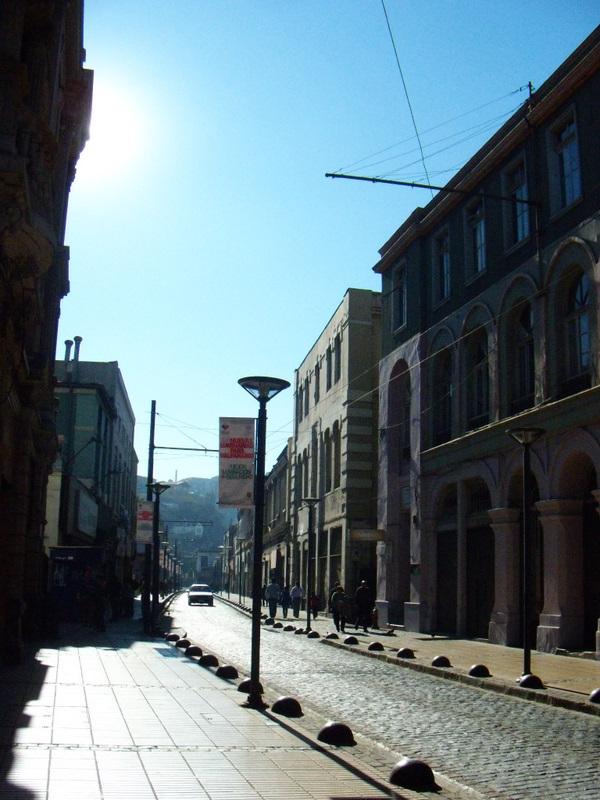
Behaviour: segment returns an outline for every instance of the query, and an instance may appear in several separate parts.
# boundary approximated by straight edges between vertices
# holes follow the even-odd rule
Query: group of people
[[[299,617],[302,601],[305,595],[304,590],[300,584],[296,582],[290,589],[286,584],[282,589],[273,577],[269,584],[263,587],[263,602],[269,607],[269,614],[273,619],[276,615],[278,605],[281,605],[283,618],[287,618],[290,607],[295,618]]]
[[[366,633],[372,622],[373,606],[373,599],[367,583],[364,579],[352,595],[347,594],[339,583],[335,584],[329,595],[328,609],[331,614],[337,631],[345,632],[346,625],[353,622],[356,630],[361,626]],[[290,606],[294,617],[298,619],[305,594],[303,587],[297,582],[290,589],[286,584],[281,588],[274,577],[268,585],[263,586],[262,595],[263,603],[268,606],[270,618],[275,618],[279,604],[283,618],[287,618]],[[314,592],[308,600],[313,617],[316,618],[320,609],[320,599]]]
[[[337,631],[345,632],[346,625],[350,622],[354,624],[355,629],[362,627],[365,633],[372,622],[373,608],[373,599],[366,581],[362,580],[353,595],[347,594],[339,583],[335,585],[329,596],[329,608]]]

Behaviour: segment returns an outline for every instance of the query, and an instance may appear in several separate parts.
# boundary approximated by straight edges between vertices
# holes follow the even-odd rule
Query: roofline
[[[501,127],[463,166],[444,187],[448,189],[473,190],[512,151],[530,136],[533,129],[545,121],[573,92],[600,68],[600,25],[594,30]],[[382,259],[372,268],[375,273],[384,273],[414,240],[436,226],[450,210],[464,201],[464,197],[442,190],[423,208],[417,207],[379,250]]]

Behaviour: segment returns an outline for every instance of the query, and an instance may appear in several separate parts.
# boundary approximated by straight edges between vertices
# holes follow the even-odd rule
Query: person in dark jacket
[[[274,619],[276,615],[278,602],[280,595],[280,587],[273,577],[266,589],[265,594],[265,598],[268,604],[270,617]]]
[[[338,584],[331,595],[330,602],[330,607],[334,623],[337,631],[345,632],[347,607],[348,603],[347,597],[342,586]]]
[[[282,614],[284,618],[287,618],[288,611],[291,604],[291,599],[290,592],[286,584],[281,591],[280,596],[280,602],[282,609]]]
[[[355,599],[357,612],[356,625],[356,630],[360,625],[366,633],[371,620],[372,604],[372,596],[366,581],[362,580],[355,593]]]

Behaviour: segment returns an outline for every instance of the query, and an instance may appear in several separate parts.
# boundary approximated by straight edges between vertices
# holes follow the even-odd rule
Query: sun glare
[[[147,126],[144,122],[144,113],[133,98],[124,91],[114,87],[95,85],[93,96],[90,136],[79,161],[77,171],[79,180],[107,181],[127,173],[142,161]]]

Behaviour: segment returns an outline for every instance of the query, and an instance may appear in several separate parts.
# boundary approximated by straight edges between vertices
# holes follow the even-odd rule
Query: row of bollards
[[[431,791],[437,789],[433,772],[426,763],[417,759],[403,758],[393,769],[390,776],[390,784],[418,791]],[[220,665],[216,656],[203,652],[201,647],[191,642],[187,637],[174,633],[164,633],[164,639],[184,651],[186,656],[198,658],[199,666],[216,668],[215,675],[226,680],[233,680],[239,677],[237,669],[230,665]],[[341,747],[357,745],[352,730],[346,723],[329,721],[322,727],[317,736],[318,741],[329,745]],[[303,716],[301,705],[296,698],[289,696],[282,696],[270,706],[273,713],[292,718],[298,718]],[[251,682],[248,678],[240,681],[237,690],[248,694],[251,690]],[[292,630],[296,633],[305,633],[304,629],[297,629],[292,626],[286,626],[288,631]],[[316,634],[313,638],[319,638],[318,632],[311,631],[306,635]],[[258,689],[262,695],[264,690],[261,684]],[[357,642],[356,637],[346,637]],[[384,649],[381,645],[375,649]]]
[[[522,674],[516,681],[520,687],[526,689],[541,690],[546,689],[541,679],[533,674]],[[493,677],[488,668],[482,664],[473,664],[466,673],[471,677],[484,678]],[[263,613],[261,617],[265,625],[271,624],[278,628],[283,627],[283,631],[292,631],[297,634],[308,633],[301,628],[297,629],[292,625],[285,625],[277,622]],[[445,655],[439,655],[432,659],[431,666],[439,668],[448,668],[452,666],[450,661]],[[400,659],[414,659],[415,655],[413,649],[406,647],[401,647],[395,655]],[[591,692],[588,698],[589,702],[595,704],[600,704],[600,686]],[[342,642],[347,645],[355,646],[360,644],[355,636],[347,636]],[[386,649],[378,642],[373,642],[366,648],[370,651],[380,651]],[[325,639],[335,640],[340,638],[337,633],[331,632],[325,635]],[[319,638],[319,633],[312,631],[308,638]]]
[[[546,688],[540,678],[533,674],[526,674],[517,679],[519,686],[527,689],[542,690]],[[466,672],[470,677],[483,678],[489,678],[493,675],[485,664],[473,664]],[[453,667],[448,657],[444,655],[438,655],[432,659],[431,666],[444,669]],[[415,659],[415,653],[410,647],[402,647],[396,652],[396,657],[400,659]],[[386,650],[380,641],[375,640],[367,646],[367,650],[380,652]],[[591,703],[600,704],[600,688],[596,688],[591,693],[588,698]],[[347,636],[343,641],[344,645],[354,646],[360,644],[355,636]],[[330,640],[339,638],[338,634],[331,632],[324,637]]]

